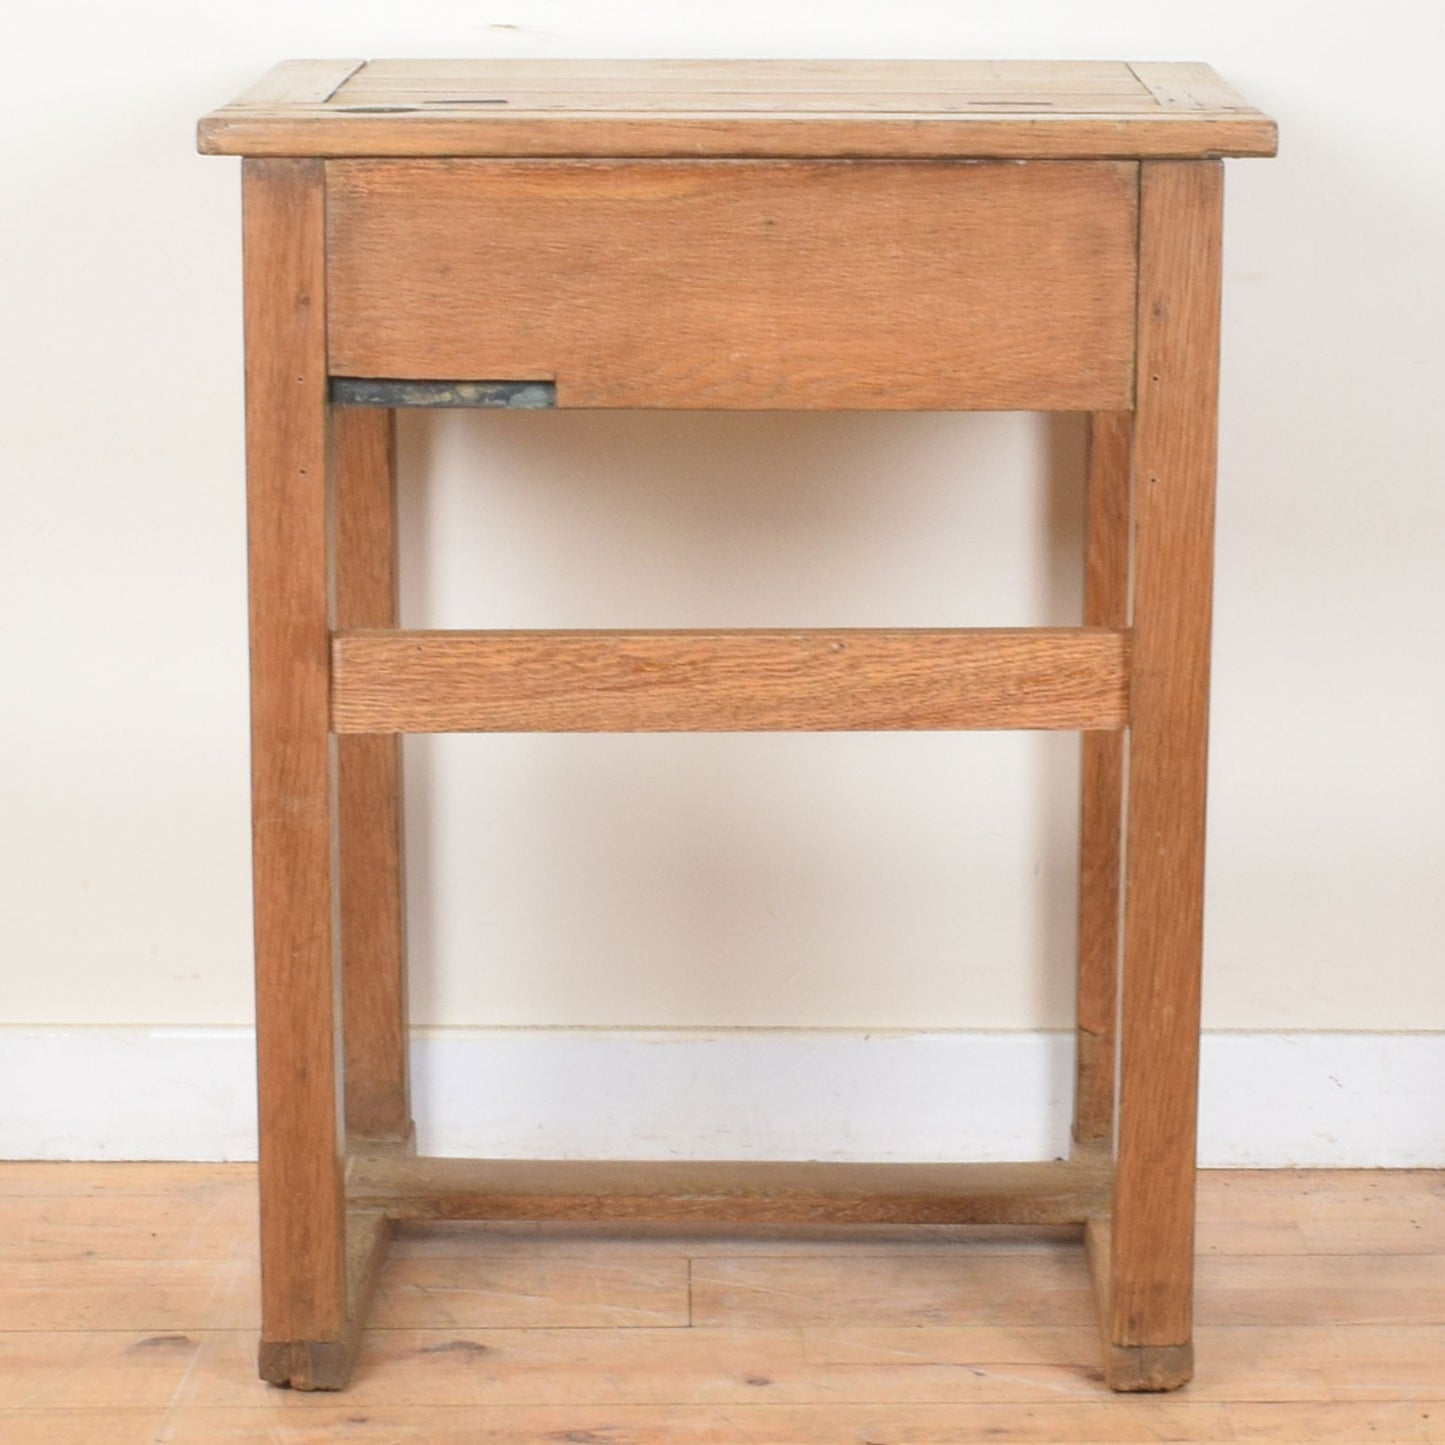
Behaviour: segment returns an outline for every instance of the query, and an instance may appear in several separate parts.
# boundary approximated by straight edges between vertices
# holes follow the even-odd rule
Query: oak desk
[[[1109,1384],[1118,1389],[1170,1389],[1190,1376],[1195,1140],[1223,155],[1272,155],[1275,127],[1201,65],[1036,62],[287,62],[199,126],[202,151],[243,156],[255,910],[265,1379],[311,1389],[344,1385],[393,1219],[643,1218],[1060,1223],[1082,1226],[1099,1298]],[[407,1085],[398,733],[435,731],[1054,728],[1084,733],[1075,1149],[1069,1162],[942,1166],[600,1164],[416,1159]],[[1075,410],[1091,414],[1085,622],[1081,628],[683,632],[410,632],[397,630],[392,409],[408,405]]]

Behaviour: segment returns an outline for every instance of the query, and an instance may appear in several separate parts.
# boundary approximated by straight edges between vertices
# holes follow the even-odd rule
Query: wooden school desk
[[[1169,1389],[1190,1377],[1194,1179],[1223,157],[1273,154],[1275,127],[1201,64],[485,61],[286,62],[199,126],[202,151],[243,157],[255,913],[263,1292],[261,1374],[304,1389],[344,1386],[392,1221],[414,1219],[632,1219],[1070,1223],[1081,1226],[1098,1293],[1108,1381],[1116,1389]],[[398,734],[448,731],[961,729],[1060,728],[1084,733],[1075,1143],[1070,1161],[955,1165],[537,1163],[414,1158],[407,1075]],[[1090,417],[1085,625],[1079,628],[617,632],[398,631],[392,409],[419,406],[1085,411]]]

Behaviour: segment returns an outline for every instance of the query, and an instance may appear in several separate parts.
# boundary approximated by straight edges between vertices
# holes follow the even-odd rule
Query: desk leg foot
[[[391,1223],[383,1212],[351,1210],[347,1222],[347,1316],[338,1340],[261,1340],[258,1353],[258,1371],[261,1378],[272,1385],[308,1391],[340,1391],[350,1382],[370,1305],[384,1260],[391,1233]]]
[[[1109,1217],[1100,1215],[1089,1219],[1085,1226],[1084,1239],[1087,1259],[1093,1284],[1103,1343],[1105,1382],[1115,1392],[1162,1392],[1176,1389],[1188,1382],[1193,1376],[1193,1347],[1190,1339],[1178,1345],[1116,1344],[1111,1337],[1111,1243],[1112,1225]]]
[[[343,1342],[290,1341],[262,1341],[259,1348],[258,1361],[260,1377],[271,1385],[309,1391],[336,1391],[344,1388],[350,1377],[352,1361]]]
[[[1117,1392],[1161,1392],[1174,1390],[1188,1382],[1193,1376],[1193,1343],[1169,1346],[1108,1346],[1105,1364],[1105,1377],[1109,1388]]]

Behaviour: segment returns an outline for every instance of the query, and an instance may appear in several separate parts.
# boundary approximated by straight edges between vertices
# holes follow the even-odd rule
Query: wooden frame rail
[[[332,639],[331,724],[340,734],[490,731],[788,731],[1004,729],[1113,730],[1128,724],[1129,636],[1123,628],[1058,629],[867,629],[692,631],[338,631]]]
[[[1099,1150],[1066,1161],[956,1164],[819,1162],[573,1161],[489,1160],[411,1157],[397,1154],[357,1155],[349,1162],[348,1207],[398,1220],[664,1221],[769,1224],[958,1224],[1081,1225],[1108,1210],[1112,1168]]]

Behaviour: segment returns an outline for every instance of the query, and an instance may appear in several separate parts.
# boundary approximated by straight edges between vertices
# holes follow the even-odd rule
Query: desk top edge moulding
[[[1075,61],[896,61],[319,60],[281,62],[236,100],[201,119],[197,140],[202,153],[257,156],[870,158],[1157,158],[1268,157],[1276,152],[1276,125],[1203,64]]]
[[[1276,127],[1204,65],[1106,62],[600,61],[287,61],[198,127],[202,152],[241,156],[261,1281],[260,1374],[278,1386],[340,1390],[348,1381],[393,1225],[435,1219],[1073,1226],[1094,1281],[1107,1385],[1119,1391],[1171,1390],[1191,1378],[1195,1186],[1224,157],[1274,155]],[[417,1157],[409,1085],[400,737],[434,732],[955,731],[1043,728],[1081,733],[1075,1077],[1070,1157],[1018,1163],[618,1162]],[[598,631],[403,630],[398,617],[395,413],[402,406],[759,410],[1076,411],[1088,417],[1082,626]]]

